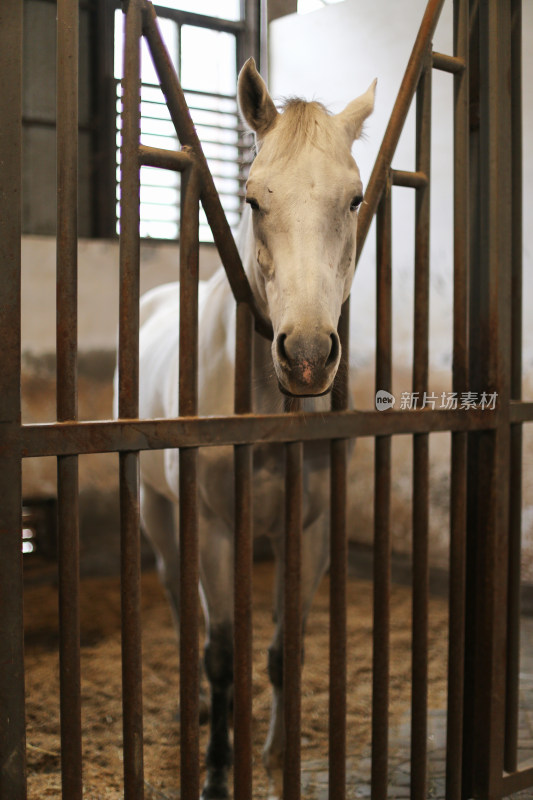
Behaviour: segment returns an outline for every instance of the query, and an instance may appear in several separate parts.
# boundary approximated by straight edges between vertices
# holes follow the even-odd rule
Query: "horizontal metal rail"
[[[447,55],[436,52],[432,52],[432,66],[436,69],[454,74],[460,73],[464,71],[466,67],[465,59]]]
[[[493,430],[498,425],[498,412],[485,410],[428,410],[403,411],[332,411],[326,415],[319,413],[253,415],[142,420],[92,421],[35,424],[23,425],[17,442],[5,441],[4,447],[21,447],[22,457],[171,448],[283,442],[302,440],[307,441],[395,434],[407,434],[432,432]]]
[[[174,151],[150,147],[142,145],[139,148],[139,160],[141,165],[154,167],[181,172],[189,168],[193,162],[192,156],[186,150],[178,151]]]

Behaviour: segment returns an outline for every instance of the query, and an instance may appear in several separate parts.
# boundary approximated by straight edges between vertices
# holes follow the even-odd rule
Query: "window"
[[[181,83],[229,223],[234,228],[239,222],[245,180],[251,157],[252,137],[241,127],[236,98],[237,71],[247,55],[244,45],[247,28],[241,16],[240,0],[168,0],[156,6],[161,32]],[[140,229],[142,237],[160,239],[177,239],[179,234],[180,179],[178,173],[142,166],[141,173]],[[141,142],[146,145],[166,149],[178,149],[179,145],[149,52],[147,44],[143,40],[141,55]],[[120,129],[123,22],[122,11],[115,11],[115,46],[114,75],[116,87],[116,195],[117,232],[119,228],[120,172]],[[202,210],[200,220],[200,241],[212,242],[212,235]]]

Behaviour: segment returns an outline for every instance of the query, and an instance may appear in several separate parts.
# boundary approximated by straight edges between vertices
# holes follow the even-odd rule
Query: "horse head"
[[[257,155],[251,167],[246,189],[246,201],[252,209],[253,248],[250,279],[252,288],[263,311],[271,321],[274,333],[272,355],[279,386],[284,393],[297,396],[314,396],[326,393],[331,389],[340,361],[341,349],[337,328],[342,306],[350,291],[355,265],[357,210],[363,199],[363,188],[358,168],[351,152],[353,141],[360,136],[364,120],[371,114],[374,105],[375,81],[363,95],[352,101],[340,114],[332,115],[319,103],[290,99],[279,113],[253,60],[249,59],[241,70],[238,83],[239,104],[243,118],[257,136]]]

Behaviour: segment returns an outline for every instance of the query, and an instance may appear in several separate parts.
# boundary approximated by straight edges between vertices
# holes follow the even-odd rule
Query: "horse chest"
[[[254,520],[254,535],[278,536],[283,532],[285,515],[285,458],[283,445],[262,445],[254,447],[253,498]],[[234,505],[233,452],[229,447],[204,452],[200,467],[202,478],[200,482],[203,505],[207,513],[224,521],[228,527],[233,527]],[[327,447],[320,443],[304,447],[303,488],[303,516],[304,526],[311,524],[326,509],[329,493],[327,474],[328,457]]]

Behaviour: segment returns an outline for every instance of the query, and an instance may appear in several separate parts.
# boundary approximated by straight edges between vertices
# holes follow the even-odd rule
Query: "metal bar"
[[[372,800],[386,800],[388,793],[388,755],[390,632],[391,553],[390,507],[391,475],[391,436],[377,436],[375,442],[374,515],[373,655],[372,722],[372,767],[371,784]],[[375,391],[391,392],[392,386],[392,223],[391,188],[389,184],[382,196],[377,213],[376,241],[377,245],[376,272],[376,360]]]
[[[245,800],[252,800],[252,644],[253,640],[252,617],[253,518],[252,472],[253,466],[253,451],[251,445],[235,446],[235,537],[234,600],[235,629],[234,642],[234,795]],[[235,414],[252,413],[253,338],[253,317],[247,304],[238,304],[236,318]]]
[[[79,567],[79,515],[78,492],[78,455],[59,456],[57,466],[57,485],[58,516],[57,521],[58,543],[60,656],[60,698],[62,789],[64,798],[82,798],[81,690],[80,661]]]
[[[207,28],[223,32],[238,34],[244,29],[244,24],[242,20],[232,20],[200,14],[196,13],[154,4],[155,11],[159,17],[175,20],[179,25],[188,25]]]
[[[140,87],[139,83],[140,67],[141,0],[130,0],[125,21],[125,39],[123,79],[124,106],[122,114],[120,258],[119,352],[118,357],[119,392],[119,418],[138,417],[138,393],[139,371],[138,361],[139,311],[139,264],[140,260],[139,221],[140,168],[139,159],[140,121]]]
[[[199,218],[199,197],[200,193],[199,176],[195,165],[192,169],[183,174],[181,184],[181,207],[182,211],[180,235],[180,342],[179,365],[179,414],[184,417],[197,415],[198,403],[198,289],[199,267],[199,242],[198,238]]]
[[[506,775],[503,776],[499,793],[499,797],[506,797],[517,792],[520,792],[533,786],[533,767],[529,767],[521,771]]]
[[[253,311],[256,322],[256,330],[272,340],[272,330],[270,322],[263,317],[257,305],[244,270],[234,239],[226,219],[197,134],[186,104],[185,98],[159,31],[154,8],[151,4],[144,4],[144,32],[178,137],[182,144],[190,146],[196,155],[202,183],[202,203],[213,234],[214,240],[225,268],[235,299],[239,302],[246,302]]]
[[[429,592],[428,531],[429,499],[429,440],[427,434],[420,434],[413,437],[413,597],[411,740],[411,800],[424,800],[427,796],[427,699],[428,677],[428,614]],[[415,209],[415,254],[413,391],[421,397],[428,388],[429,290],[430,193],[429,188],[431,145],[431,53],[428,48],[425,66],[417,90],[416,101],[416,169],[428,176],[428,185],[417,190]]]
[[[432,56],[433,68],[454,74],[460,73],[464,71],[466,67],[466,62],[464,57],[450,56],[433,51]]]
[[[23,6],[18,0],[6,0],[0,4],[0,72],[2,79],[0,94],[0,187],[0,319],[0,332],[2,344],[2,390],[0,398],[0,493],[3,499],[0,508],[0,534],[2,542],[2,556],[0,563],[0,643],[2,655],[0,659],[0,796],[17,800],[26,800],[26,768],[22,550],[21,544],[22,514],[22,500],[20,449],[20,351],[21,189],[22,95],[22,40]]]
[[[142,666],[140,604],[140,538],[139,515],[139,460],[137,452],[122,452],[119,457],[121,536],[121,601],[122,657],[123,726],[124,776],[124,795],[127,800],[144,800],[143,754]]]
[[[427,175],[421,172],[415,172],[403,171],[392,169],[391,172],[391,181],[393,185],[411,188],[422,188],[426,186],[428,182]]]
[[[501,784],[504,755],[508,540],[509,508],[509,423],[511,331],[512,188],[511,181],[511,91],[509,79],[511,64],[510,5],[504,0],[492,0],[479,5],[480,56],[480,243],[479,256],[481,288],[478,336],[481,343],[482,377],[488,390],[498,392],[499,424],[495,430],[480,436],[479,457],[484,469],[478,478],[477,571],[480,578],[478,585],[478,630],[484,632],[479,638],[477,650],[474,720],[477,729],[474,744],[474,794],[496,797]]]
[[[508,654],[506,676],[506,724],[504,769],[511,774],[517,770],[519,698],[521,549],[522,467],[522,425],[512,425],[510,431],[509,526],[508,620],[507,643]],[[511,397],[515,400],[521,400],[522,384],[522,35],[522,3],[513,0],[511,7],[511,122],[512,215],[511,358]]]
[[[186,150],[176,151],[172,151],[140,145],[139,152],[139,163],[144,166],[150,166],[169,170],[182,172],[190,167],[192,163],[192,159],[190,155]]]
[[[451,456],[449,624],[446,772],[446,800],[462,800],[463,710],[464,690],[466,568],[467,439],[466,433],[452,433]],[[459,394],[468,388],[468,304],[469,218],[469,72],[467,68],[454,75],[454,292],[453,325],[453,369],[452,382],[453,390]],[[454,54],[467,64],[469,43],[469,0],[454,0]]]
[[[57,181],[58,193],[57,216],[57,296],[56,300],[57,378],[57,421],[77,419],[77,250],[78,138],[78,41],[79,13],[77,0],[58,0],[57,15]],[[58,493],[58,559],[59,581],[61,760],[63,798],[82,799],[81,687],[80,664],[78,464],[77,455],[59,457],[57,465]]]
[[[78,135],[77,121],[78,113],[78,3],[71,0],[58,0],[57,31],[57,174],[58,195],[57,216],[57,412],[59,421],[76,419],[77,413],[77,249]]]
[[[358,262],[370,225],[387,182],[393,156],[415,93],[433,35],[445,0],[429,0],[413,48],[399,91],[365,194],[365,201],[359,213],[357,237],[357,250],[356,263]]]
[[[303,486],[303,442],[292,442],[285,447],[286,480],[284,565],[283,686],[285,730],[285,744],[283,782],[283,795],[286,800],[300,800],[301,769],[301,671],[302,637],[301,574],[301,557]]]
[[[198,604],[199,562],[197,481],[197,449],[193,448],[179,451],[180,511],[180,742],[180,771],[181,797],[185,800],[197,800],[200,789],[199,762],[199,637]],[[198,171],[196,165],[183,174],[181,183],[180,268],[179,373],[179,412],[181,416],[196,415],[198,406],[198,290],[199,268],[199,209],[200,187]]]
[[[479,37],[479,8],[469,3],[471,11],[468,55],[470,128],[468,169],[470,182],[468,223],[470,232],[468,287],[468,386],[471,391],[484,391],[487,385],[482,375],[481,343],[479,333],[481,300],[485,290],[485,278],[481,276],[482,260],[480,254],[481,228],[480,219],[480,130],[479,107],[480,78]],[[477,546],[479,522],[478,517],[479,506],[477,500],[480,480],[479,461],[480,434],[469,434],[467,448],[467,505],[465,635],[464,673],[463,716],[462,793],[464,797],[472,796],[474,781],[476,729],[474,723],[477,680],[476,672],[478,628],[478,587]]]
[[[347,493],[348,455],[346,439],[332,439],[330,443],[330,646],[329,681],[329,795],[342,800],[346,795],[346,738],[347,644]],[[350,403],[349,390],[349,325],[350,305],[347,301],[343,307],[338,329],[341,346],[341,358],[332,395],[332,411],[347,409]]]
[[[119,417],[134,418],[138,416],[139,359],[139,202],[140,180],[139,150],[140,128],[140,57],[141,11],[140,0],[129,0],[125,20],[125,30],[121,162],[120,282],[118,370],[119,380]],[[125,800],[142,800],[144,796],[142,693],[142,660],[140,604],[139,453],[131,451],[119,453],[121,530],[122,673],[123,693],[124,786]]]
[[[199,773],[199,693],[200,685],[199,668],[198,589],[199,575],[197,481],[197,449],[180,449],[179,457],[180,523],[180,619],[184,621],[180,626],[180,771],[181,797],[185,800],[197,800],[200,792]]]
[[[510,419],[511,423],[532,422],[533,420],[533,402],[510,402]]]
[[[321,440],[331,438],[355,438],[366,436],[452,431],[475,431],[492,430],[497,426],[498,411],[438,410],[425,409],[408,411],[392,410],[385,415],[378,411],[356,411],[330,412],[325,418],[323,414],[301,414],[291,420],[291,427],[287,428],[284,415],[276,414],[245,416],[239,419],[232,417],[203,417],[149,420],[87,421],[72,423],[49,423],[22,425],[22,458],[29,457],[172,448],[215,446],[260,443]],[[16,446],[17,437],[6,433],[5,439],[12,447]]]

